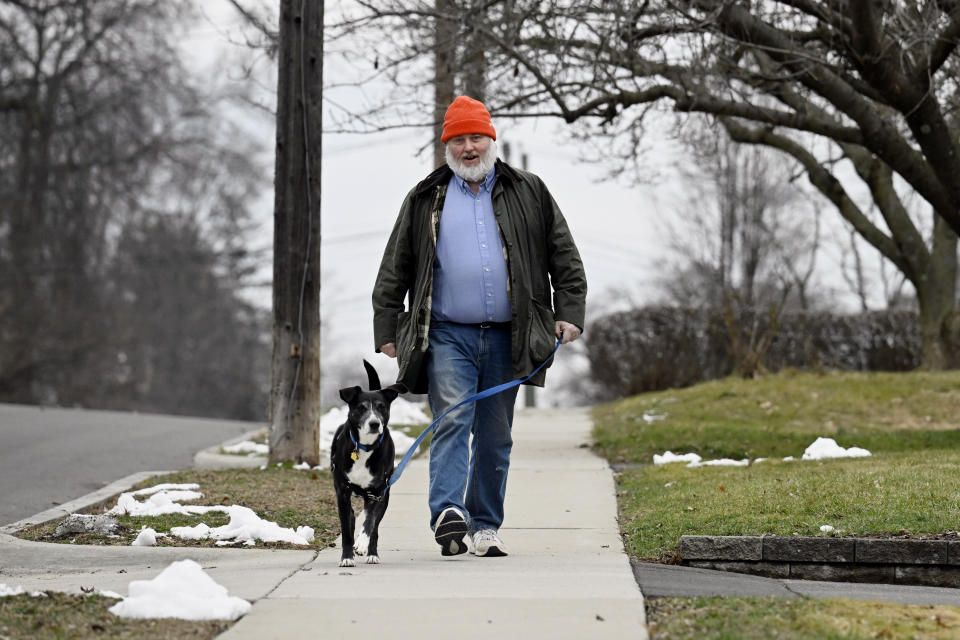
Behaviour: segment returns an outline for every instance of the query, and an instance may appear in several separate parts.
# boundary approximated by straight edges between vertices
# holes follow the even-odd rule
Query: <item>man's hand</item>
[[[396,350],[395,343],[390,342],[380,346],[380,351],[386,355],[391,358],[396,358]]]
[[[557,338],[562,338],[562,345],[577,340],[581,334],[580,330],[576,325],[563,321],[556,321],[555,326],[555,334]]]

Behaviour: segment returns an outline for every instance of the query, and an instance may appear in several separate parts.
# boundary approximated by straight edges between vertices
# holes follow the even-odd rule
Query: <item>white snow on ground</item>
[[[749,459],[735,460],[727,458],[722,459],[717,459],[700,462],[692,462],[686,465],[689,468],[695,468],[705,466],[748,466],[750,462]]]
[[[314,540],[314,530],[306,526],[299,527],[295,530],[281,527],[274,522],[263,520],[251,509],[239,505],[221,506],[184,505],[170,498],[175,495],[181,499],[195,499],[203,495],[194,491],[183,491],[185,487],[198,485],[177,485],[165,484],[138,491],[121,494],[117,506],[107,512],[113,515],[157,516],[173,513],[196,515],[212,512],[223,512],[229,514],[230,522],[226,525],[212,529],[203,523],[194,527],[173,527],[171,533],[187,539],[207,538],[236,543],[255,544],[256,540],[267,542],[288,542],[307,546]],[[149,536],[145,537],[144,530],[133,543],[146,546]],[[147,501],[139,502],[134,495],[154,493]],[[158,491],[158,487],[167,487]]]
[[[818,460],[834,458],[850,458],[871,456],[871,451],[857,447],[844,448],[839,446],[833,438],[818,437],[805,451],[802,457],[803,460]],[[687,462],[687,467],[692,468],[707,466],[747,466],[751,463],[749,459],[736,460],[724,459],[702,461],[702,457],[695,453],[675,454],[671,451],[667,451],[663,454],[654,454],[653,461],[654,465],[659,465],[677,462]],[[785,462],[794,460],[794,456],[788,456],[781,459]],[[758,458],[753,461],[754,464],[767,460],[767,458]]]
[[[309,545],[314,540],[314,531],[311,527],[303,526],[293,529],[281,527],[274,522],[263,520],[252,510],[247,507],[236,505],[222,507],[211,507],[207,509],[226,512],[230,518],[228,525],[212,528],[202,523],[194,527],[171,527],[172,535],[188,540],[203,539],[211,539],[223,541],[250,543],[257,540],[268,542],[285,542],[302,545]]]
[[[245,440],[234,444],[222,447],[222,450],[227,453],[234,454],[238,454],[245,453],[249,455],[269,455],[269,445],[258,443],[249,440]]]
[[[832,532],[835,530],[833,526],[829,525],[823,525],[820,527],[820,531],[823,532],[827,533]]]
[[[671,451],[667,451],[663,454],[654,454],[653,459],[654,465],[659,465],[677,462],[699,463],[702,459],[697,453],[675,454]]]
[[[0,583],[0,597],[22,595],[25,591],[22,586],[12,587],[8,587],[5,583]],[[42,591],[34,591],[29,593],[33,597],[39,597],[43,598],[48,596]]]
[[[654,422],[664,420],[667,416],[667,414],[659,414],[653,411],[649,410],[642,413],[642,418],[647,424],[651,424]]]
[[[125,492],[121,494],[117,505],[107,512],[111,515],[154,516],[176,513],[187,514],[203,512],[195,510],[200,507],[186,507],[176,501],[185,500],[195,500],[203,497],[203,494],[193,490],[200,487],[196,484],[172,484],[167,483],[132,492]],[[150,495],[149,499],[143,502],[138,501],[135,496]]]
[[[817,460],[835,458],[851,458],[872,456],[871,452],[865,449],[857,447],[844,448],[838,445],[836,441],[832,438],[818,437],[805,451],[802,457],[803,460]]]
[[[140,532],[135,540],[131,544],[134,546],[155,546],[157,541],[157,532],[153,529],[149,527],[144,527]]]
[[[236,620],[250,610],[251,604],[245,600],[228,595],[227,589],[213,580],[195,561],[188,559],[172,563],[154,579],[133,581],[129,585],[129,596],[110,608],[110,612],[120,617],[131,618],[177,618],[189,620]]]

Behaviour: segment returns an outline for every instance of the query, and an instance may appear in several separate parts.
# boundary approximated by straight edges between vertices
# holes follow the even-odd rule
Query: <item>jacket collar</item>
[[[431,191],[439,185],[448,183],[453,173],[451,169],[445,164],[433,171],[415,187],[415,195],[419,196],[426,192]],[[498,158],[495,163],[495,167],[497,179],[505,178],[515,182],[519,179],[519,175],[515,169]]]

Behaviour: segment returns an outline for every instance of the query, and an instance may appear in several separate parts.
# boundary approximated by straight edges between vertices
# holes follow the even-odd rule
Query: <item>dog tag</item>
[[[358,452],[356,450],[352,452],[351,452],[350,456],[353,461],[357,461],[359,458]]]

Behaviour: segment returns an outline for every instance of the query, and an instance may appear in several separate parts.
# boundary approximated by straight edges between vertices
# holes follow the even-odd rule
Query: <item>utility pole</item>
[[[273,347],[269,418],[269,461],[319,464],[320,379],[320,229],[323,33],[324,4],[322,0],[281,0],[278,59],[279,63],[276,137],[273,299]]]

